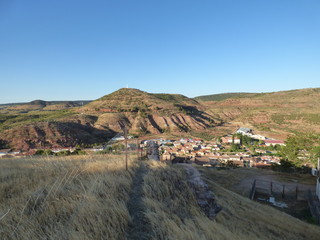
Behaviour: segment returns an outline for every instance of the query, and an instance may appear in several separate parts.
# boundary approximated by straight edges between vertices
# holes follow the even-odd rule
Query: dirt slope
[[[240,97],[237,95],[230,95],[230,97],[224,100],[214,101],[201,101],[201,97],[196,98],[207,108],[208,112],[213,115],[218,115],[221,120],[226,123],[231,123],[232,130],[235,130],[237,127],[245,125],[251,127],[264,134],[284,139],[286,138],[288,134],[303,132],[315,132],[320,133],[320,88],[316,88],[312,89],[304,89],[269,93],[253,94],[244,94]],[[208,99],[207,95],[204,99],[204,100]]]
[[[16,149],[27,151],[34,148],[41,149],[45,148],[62,147],[70,147],[75,146],[78,144],[90,144],[103,142],[111,136],[115,134],[111,131],[103,130],[96,129],[92,127],[78,123],[72,122],[40,122],[42,123],[29,124],[21,127],[17,127],[10,129],[4,131],[0,133],[0,139],[4,139],[6,143]]]

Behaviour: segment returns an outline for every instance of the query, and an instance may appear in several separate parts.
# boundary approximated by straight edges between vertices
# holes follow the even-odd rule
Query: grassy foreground
[[[129,171],[125,171],[124,161],[117,156],[104,156],[84,157],[38,159],[0,160],[0,200],[0,239],[124,239],[127,225],[130,218],[126,205],[131,187],[133,172],[136,164],[132,161],[129,162]]]
[[[218,202],[223,208],[214,222],[208,219],[198,206],[193,192],[188,185],[188,178],[184,166],[172,165],[166,165],[158,162],[150,161],[137,162],[133,157],[129,159],[129,171],[125,171],[124,156],[105,155],[103,156],[81,156],[64,158],[0,160],[0,239],[173,239],[291,239],[319,239],[320,228],[303,222],[277,210],[251,201],[239,195],[224,188],[212,181],[208,180],[208,184],[215,194]],[[136,188],[132,183],[140,183],[143,194],[135,194]],[[131,207],[139,204],[138,213]],[[139,219],[134,219],[132,211]],[[144,226],[137,225],[140,221]]]
[[[147,207],[146,213],[152,225],[153,239],[215,239],[219,240],[224,239],[254,240],[273,239],[282,239],[299,240],[303,239],[314,240],[319,239],[320,233],[320,228],[316,226],[308,224],[270,207],[252,201],[222,187],[209,179],[206,180],[216,197],[218,203],[223,209],[217,216],[216,221],[211,221],[200,211],[190,190],[187,185],[185,172],[183,167],[175,166],[168,166],[157,163],[150,163],[151,172],[145,177],[145,202]]]

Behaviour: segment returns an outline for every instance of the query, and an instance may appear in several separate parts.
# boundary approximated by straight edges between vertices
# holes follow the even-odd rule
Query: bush
[[[293,162],[286,160],[280,160],[280,165],[278,164],[272,164],[272,170],[276,171],[285,172],[293,172],[295,169],[295,164],[294,166]]]
[[[77,149],[70,154],[75,155],[85,155],[88,154],[84,151],[80,149]]]
[[[36,155],[53,155],[54,153],[49,149],[38,149],[35,154]]]
[[[67,156],[71,155],[71,152],[68,150],[65,150],[55,153],[56,156]]]

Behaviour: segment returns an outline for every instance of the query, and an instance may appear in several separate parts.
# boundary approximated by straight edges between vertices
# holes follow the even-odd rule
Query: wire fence
[[[315,219],[318,225],[320,225],[320,201],[317,195],[315,195],[312,191],[308,191],[308,202],[310,210],[310,211],[312,215]]]
[[[249,197],[251,199],[256,199],[260,197],[274,197],[278,199],[294,200],[299,201],[304,201],[308,200],[308,195],[309,189],[307,189],[303,187],[298,184],[283,184],[278,182],[261,180],[254,180],[251,191]]]

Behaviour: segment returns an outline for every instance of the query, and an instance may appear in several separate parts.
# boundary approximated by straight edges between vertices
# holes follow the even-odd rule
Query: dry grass
[[[223,208],[214,222],[208,219],[198,206],[193,192],[189,186],[185,167],[168,165],[152,161],[138,163],[132,159],[129,162],[129,171],[125,171],[123,156],[105,156],[83,156],[58,158],[5,160],[0,160],[0,239],[126,239],[131,218],[128,209],[128,202],[132,187],[133,178],[140,164],[146,164],[148,170],[145,172],[143,186],[143,211],[150,227],[148,235],[152,239],[184,239],[188,240],[217,239],[318,239],[320,232],[318,227],[305,223],[269,207],[249,200],[224,188],[209,179],[208,184],[215,194],[218,202]]]
[[[319,239],[320,229],[317,227],[303,222],[277,210],[252,201],[226,189],[211,181],[207,182],[217,197],[218,204],[224,208],[218,215],[215,221],[210,221],[201,211],[198,206],[191,190],[188,185],[184,168],[168,166],[158,163],[151,163],[149,173],[145,178],[145,187],[144,187],[146,210],[146,214],[152,226],[153,235],[153,239],[242,239]]]
[[[81,156],[59,159],[60,158],[5,160],[0,160],[0,175],[1,179],[0,190],[0,212],[3,217],[0,222],[0,239],[124,239],[126,230],[130,217],[126,206],[132,182],[132,175],[135,165],[134,161],[129,161],[129,171],[125,171],[124,158],[117,156]]]
[[[269,181],[273,181],[280,182],[284,184],[296,184],[315,185],[315,178],[309,174],[300,174],[277,172],[271,170],[255,168],[241,168],[221,170],[216,169],[212,168],[205,168],[197,166],[197,168],[200,172],[204,174],[216,183],[225,188],[236,192],[244,196],[249,196],[251,188],[251,183],[253,183],[254,179],[262,179],[264,178]],[[253,180],[250,182],[250,186],[245,187],[241,184],[244,180]]]
[[[273,207],[266,206],[250,200],[226,189],[211,181],[208,182],[208,183],[216,195],[219,204],[223,207],[223,211],[217,216],[216,228],[223,228],[235,237],[231,239],[287,239],[293,240],[295,239],[299,240],[303,239],[314,240],[319,239],[320,231],[319,227],[301,221],[284,213],[272,208]]]
[[[151,162],[149,165],[149,171],[144,180],[145,180],[144,191],[145,197],[144,201],[146,206],[146,215],[149,220],[152,227],[152,231],[153,239],[213,239],[207,236],[209,238],[204,238],[205,235],[199,227],[199,223],[198,219],[206,219],[207,223],[211,221],[203,215],[197,204],[193,194],[187,183],[187,176],[183,168],[177,168],[156,162]]]

